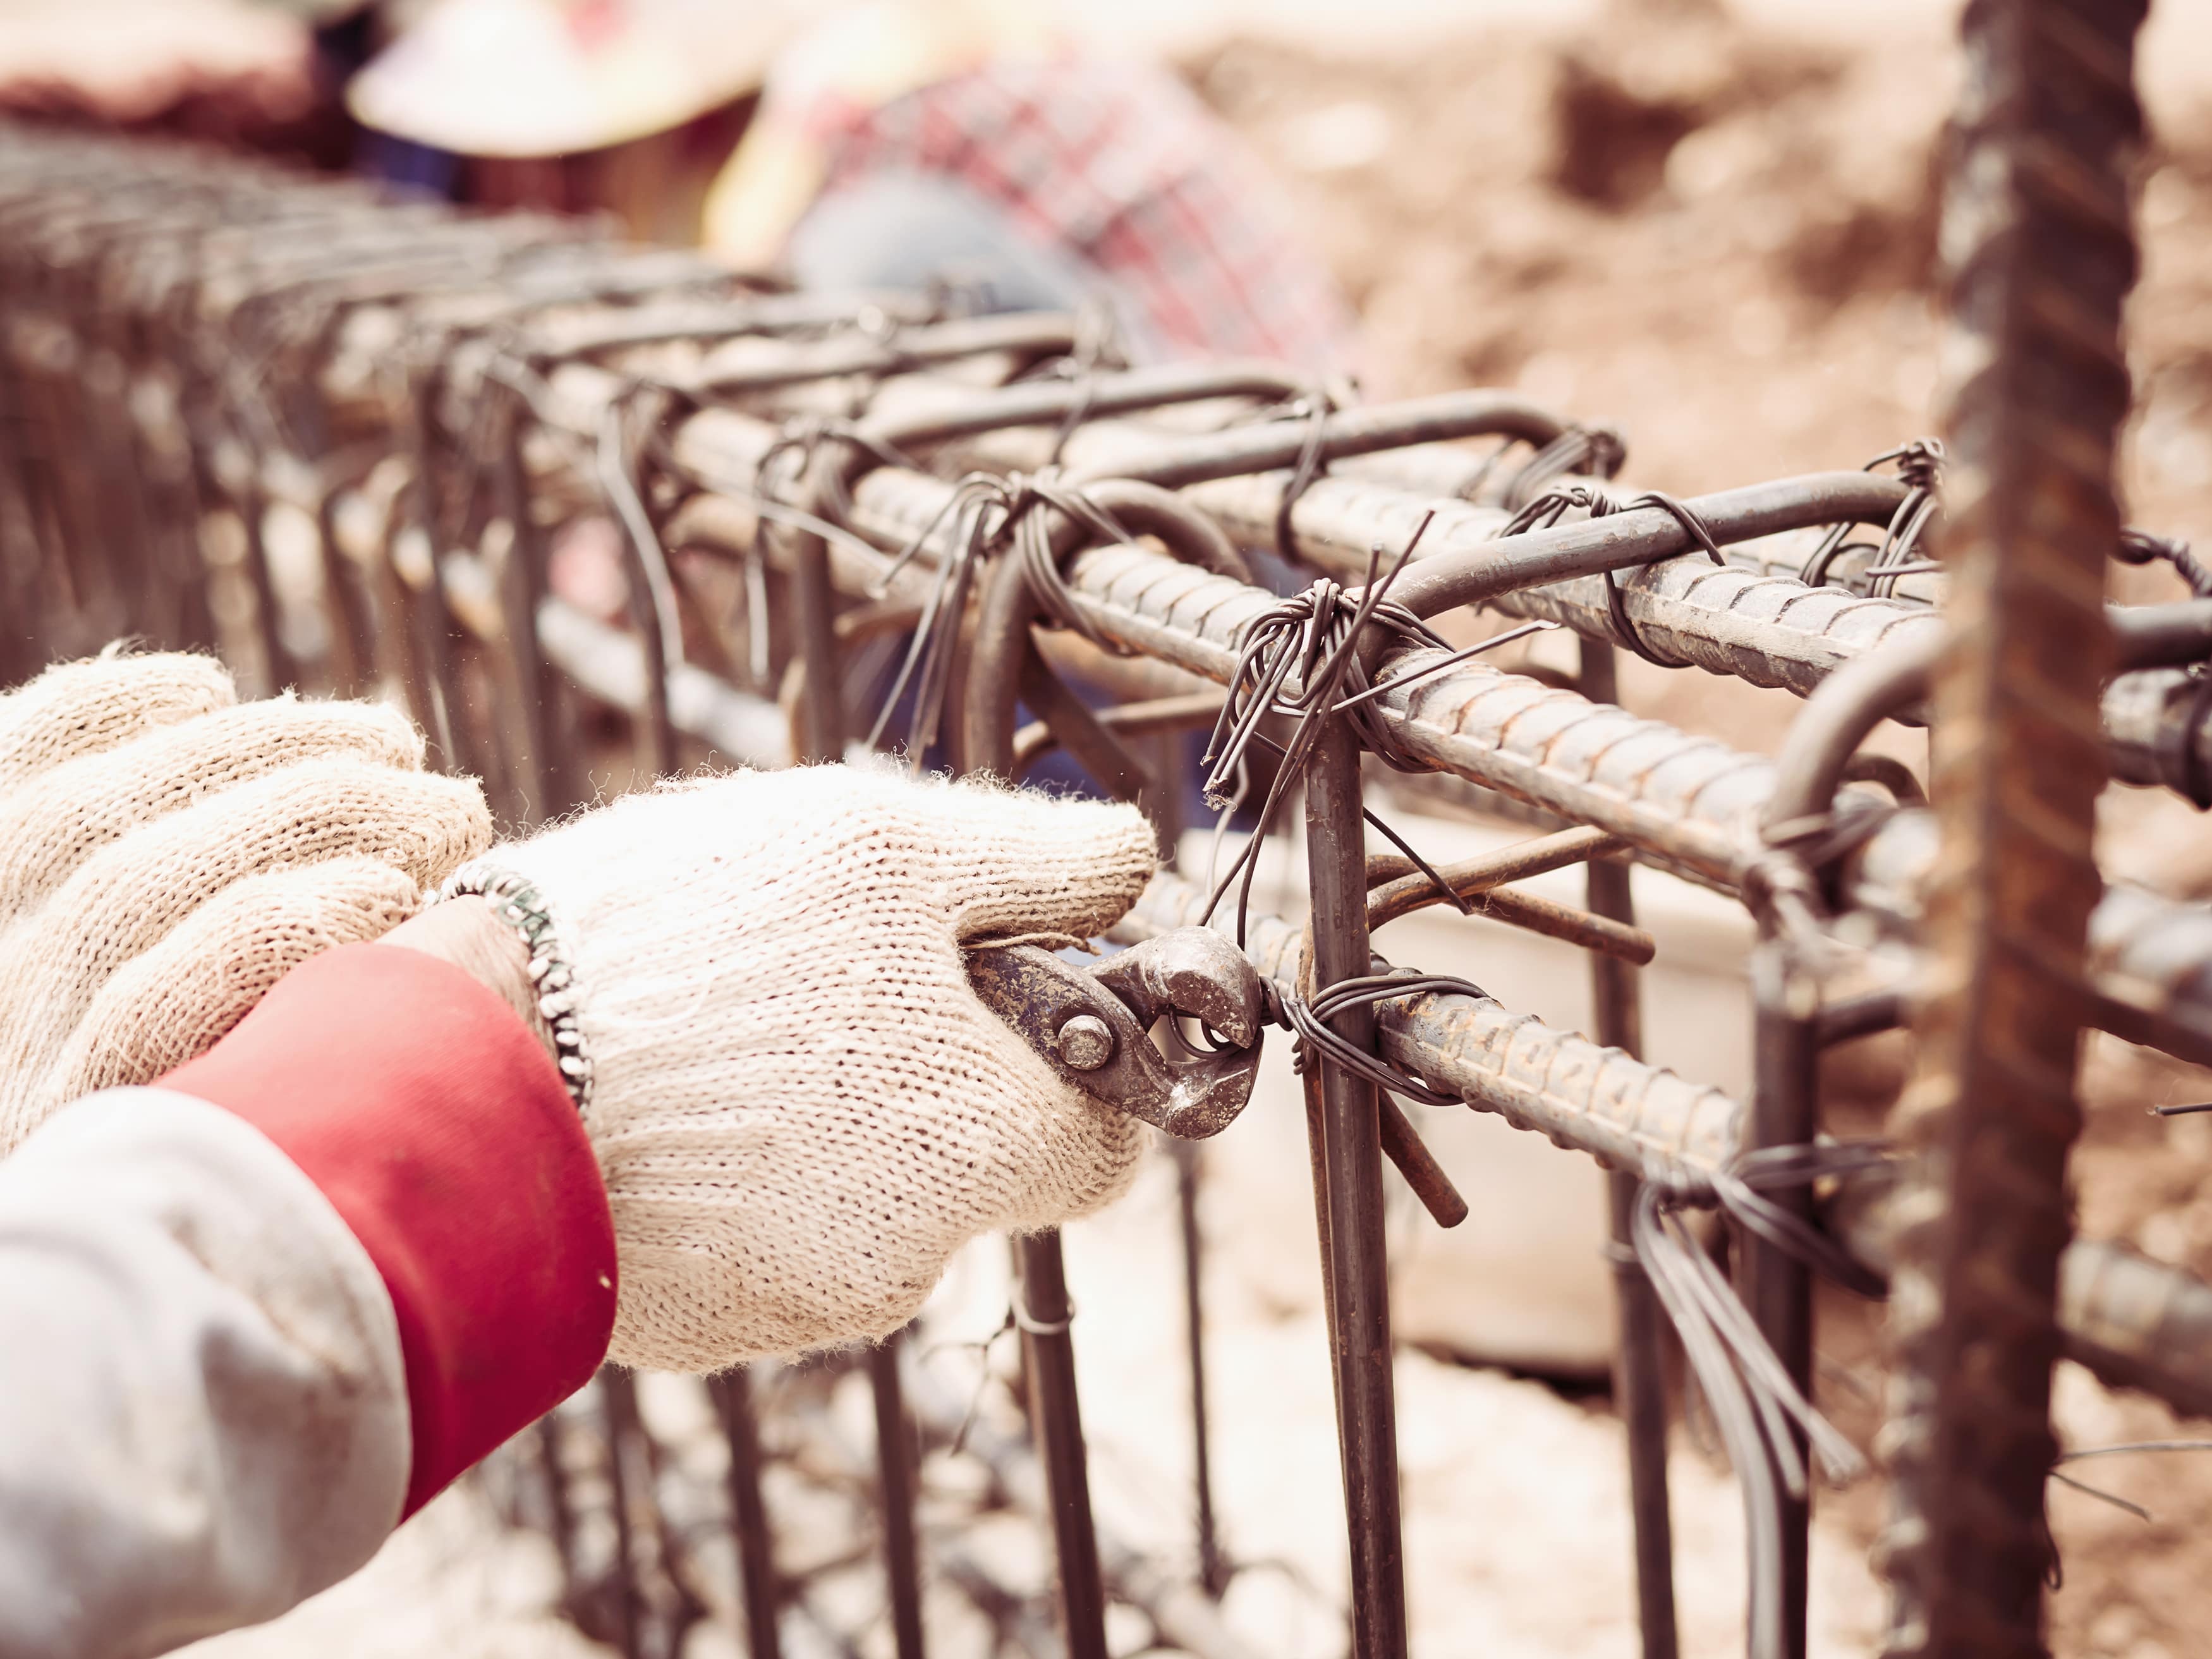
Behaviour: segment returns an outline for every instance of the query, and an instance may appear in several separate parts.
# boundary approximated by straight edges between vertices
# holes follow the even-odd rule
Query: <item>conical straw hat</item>
[[[443,0],[362,71],[349,87],[348,101],[356,118],[371,128],[465,155],[520,157],[554,155],[600,149],[666,130],[757,88],[772,58],[818,11],[798,0]]]

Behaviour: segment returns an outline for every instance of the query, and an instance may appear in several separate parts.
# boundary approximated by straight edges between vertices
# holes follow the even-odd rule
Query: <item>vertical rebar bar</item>
[[[1104,1594],[1089,1490],[1087,1461],[1071,1336],[1073,1307],[1066,1290],[1060,1233],[1054,1230],[1012,1239],[1013,1313],[1020,1332],[1020,1369],[1030,1432],[1042,1471],[1054,1532],[1062,1619],[1069,1659],[1105,1659]],[[819,665],[811,657],[805,669],[810,720],[839,720],[832,630],[825,618],[821,645],[808,633],[801,644],[825,653]],[[803,628],[808,621],[803,543],[799,611]],[[827,684],[827,711],[816,708]],[[822,575],[827,603],[826,555]]]
[[[498,510],[513,529],[500,588],[502,621],[512,670],[518,729],[513,733],[523,750],[515,768],[522,784],[521,820],[532,828],[564,812],[574,804],[577,793],[568,777],[568,745],[556,741],[559,690],[538,642],[535,618],[547,592],[547,549],[534,517],[524,451],[529,416],[526,400],[510,387],[501,389],[489,417],[501,422],[493,465]]]
[[[906,1409],[900,1367],[908,1333],[902,1328],[866,1352],[875,1414],[884,1562],[897,1659],[921,1659],[924,1652],[920,1563],[914,1522],[917,1479],[915,1434]]]
[[[598,1376],[606,1437],[607,1472],[615,1534],[612,1583],[617,1640],[625,1659],[641,1659],[641,1601],[639,1589],[630,1479],[625,1462],[636,1419],[632,1379],[616,1364],[603,1364]]]
[[[778,1622],[781,1596],[772,1553],[772,1538],[761,1489],[762,1462],[747,1367],[737,1366],[708,1379],[729,1450],[728,1486],[738,1560],[742,1615],[749,1659],[775,1659],[781,1650]]]
[[[1178,1231],[1182,1258],[1192,1439],[1194,1515],[1200,1582],[1209,1595],[1218,1599],[1224,1591],[1231,1573],[1220,1544],[1214,1505],[1210,1449],[1210,1409],[1204,1350],[1205,1331],[1203,1284],[1205,1243],[1199,1217],[1199,1198],[1203,1179],[1204,1153],[1199,1142],[1170,1136],[1166,1144],[1176,1169]],[[1154,823],[1164,864],[1176,859],[1186,817],[1186,772],[1191,755],[1186,733],[1161,733],[1147,746],[1152,781],[1139,803]]]
[[[1940,550],[1956,626],[1936,683],[1930,788],[1942,835],[1922,930],[1929,990],[1915,1012],[1916,1073],[1892,1119],[1906,1155],[1899,1194],[1890,1332],[1900,1359],[1886,1429],[1898,1513],[1883,1554],[1896,1593],[1886,1651],[1899,1659],[2040,1656],[2050,1540],[2043,1505],[2053,1456],[2050,1383],[2063,1344],[2056,1313],[2058,1263],[2072,1227],[2068,1162],[2081,1120],[2075,1092],[2087,919],[2101,891],[2094,834],[2108,764],[2096,714],[2112,649],[2103,610],[2107,569],[2122,523],[2114,450],[2132,398],[2121,325],[2138,263],[2130,213],[2145,136],[2132,61],[2146,0],[1972,0],[1960,25],[1966,70],[1956,118],[1947,131],[1941,241],[1950,270],[1947,433],[1953,449]]]
[[[335,695],[349,698],[370,695],[374,688],[373,625],[364,595],[340,544],[337,514],[347,492],[334,488],[325,491],[316,508],[325,617],[329,630],[329,645],[320,666],[325,684]],[[166,550],[158,540],[150,550],[150,580],[172,590],[177,580],[161,556]],[[173,615],[177,592],[163,592],[165,615]],[[176,638],[178,630],[172,623],[154,635],[159,638]]]
[[[264,532],[264,498],[258,486],[248,486],[235,503],[244,533],[246,566],[254,599],[256,633],[262,653],[266,692],[271,696],[299,684],[299,668],[283,641],[281,611]]]
[[[670,706],[669,674],[682,656],[682,628],[643,477],[643,432],[657,418],[660,399],[643,398],[611,406],[602,426],[598,450],[599,471],[607,505],[620,527],[629,611],[642,648],[645,670],[645,707],[635,726],[642,770],[649,776],[665,776],[677,769],[680,743]]]
[[[1354,1651],[1358,1659],[1403,1659],[1407,1646],[1378,1103],[1373,1085],[1339,1065],[1321,1063],[1321,1137],[1326,1206],[1323,1267],[1328,1283],[1338,1386],[1337,1406],[1350,1553]],[[1304,787],[1312,917],[1314,992],[1370,970],[1359,749],[1347,724],[1332,717],[1314,750]],[[1336,1017],[1332,1029],[1362,1048],[1373,1045],[1372,1008],[1364,1005]]]
[[[1746,1150],[1809,1144],[1817,1132],[1817,1042],[1813,1017],[1819,1006],[1814,986],[1792,966],[1786,945],[1770,936],[1755,946],[1751,963],[1754,1011],[1753,1090]],[[1812,1399],[1813,1289],[1810,1271],[1799,1259],[1747,1231],[1737,1230],[1738,1288],[1746,1307],[1801,1394]],[[1784,1642],[1782,1659],[1802,1659],[1806,1650],[1810,1483],[1802,1499],[1780,1491],[1781,1551],[1778,1597]],[[1769,1201],[1810,1219],[1814,1195],[1808,1186],[1767,1194]],[[1802,1459],[1807,1442],[1795,1425],[1790,1429]]]
[[[1613,1383],[1626,1439],[1641,1650],[1644,1659],[1676,1659],[1679,1638],[1674,1588],[1668,1471],[1668,1403],[1666,1375],[1667,1328],[1662,1311],[1631,1244],[1631,1219],[1639,1182],[1629,1170],[1613,1170],[1607,1176],[1617,1319]],[[1639,971],[1633,964],[1601,952],[1590,952],[1595,1038],[1639,1059],[1643,1054]],[[1629,865],[1597,859],[1586,866],[1587,905],[1593,914],[1633,925],[1635,919]],[[1610,643],[1581,641],[1579,686],[1584,696],[1598,702],[1617,702],[1617,657]]]
[[[560,1415],[557,1409],[539,1419],[533,1436],[538,1468],[544,1481],[549,1528],[562,1572],[562,1582],[572,1589],[580,1583],[574,1543],[574,1522],[567,1469],[563,1462]]]
[[[1208,1395],[1204,1352],[1203,1248],[1198,1212],[1202,1152],[1198,1142],[1170,1137],[1168,1146],[1176,1166],[1179,1230],[1182,1258],[1186,1342],[1188,1367],[1192,1437],[1194,1520],[1200,1583],[1216,1599],[1225,1590],[1230,1573],[1217,1532],[1210,1457]]]
[[[454,624],[445,602],[441,555],[441,525],[437,471],[441,457],[434,434],[438,431],[429,384],[421,376],[405,401],[409,427],[405,434],[416,473],[400,497],[407,505],[400,534],[420,534],[422,562],[412,580],[401,574],[396,581],[406,620],[409,662],[408,690],[417,721],[431,738],[441,770],[461,775],[481,775],[455,666]],[[249,547],[258,554],[258,539],[249,538]]]
[[[827,547],[818,538],[809,536],[798,540],[791,591],[797,627],[799,654],[804,667],[805,693],[800,714],[799,761],[803,763],[831,763],[844,759],[844,732],[841,676],[842,663],[836,636],[836,604]]]
[[[33,517],[31,465],[25,441],[31,416],[24,411],[22,390],[13,376],[0,376],[0,681],[11,685],[33,678],[44,665],[45,653],[40,624],[39,558]]]
[[[1063,1622],[1070,1659],[1106,1659],[1103,1590],[1089,1492],[1086,1452],[1076,1384],[1070,1328],[1073,1309],[1066,1291],[1060,1237],[1054,1230],[1017,1240],[1018,1321],[1030,1400],[1030,1418],[1051,1508]]]

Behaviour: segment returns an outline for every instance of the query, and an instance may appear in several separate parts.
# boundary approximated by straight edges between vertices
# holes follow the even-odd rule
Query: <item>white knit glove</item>
[[[374,705],[276,699],[240,705],[227,672],[204,656],[114,654],[58,666],[0,698],[0,1155],[9,1152],[62,1103],[98,1087],[147,1082],[204,1051],[294,965],[325,948],[377,937],[413,913],[422,892],[490,842],[489,818],[476,783],[422,773],[421,739],[404,716]]]
[[[1134,809],[829,765],[673,785],[629,798],[485,859],[535,884],[574,963],[577,1022],[595,1074],[586,1124],[607,1179],[622,1272],[611,1357],[631,1364],[704,1372],[754,1357],[887,1334],[913,1316],[960,1244],[986,1231],[1038,1231],[1097,1207],[1124,1190],[1143,1143],[1137,1123],[1070,1088],[969,989],[963,944],[1024,936],[1093,937],[1131,905],[1154,867],[1153,834]]]

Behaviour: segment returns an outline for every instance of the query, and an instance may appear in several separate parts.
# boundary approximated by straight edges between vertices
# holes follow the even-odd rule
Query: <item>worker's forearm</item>
[[[0,1167],[0,1656],[18,1659],[127,1659],[276,1614],[358,1566],[398,1519],[410,1469],[408,1395],[392,1305],[373,1261],[311,1181],[258,1130],[220,1107],[162,1090],[120,1090],[89,1097],[64,1111]]]
[[[374,1261],[392,1297],[405,1360],[413,1440],[409,1511],[586,1379],[604,1355],[615,1313],[616,1267],[612,1223],[596,1157],[559,1074],[537,1036],[472,976],[424,953],[376,944],[334,950],[293,971],[212,1051],[164,1079],[162,1085],[224,1105],[267,1135],[324,1193]]]
[[[151,1088],[96,1095],[65,1109],[0,1170],[0,1656],[143,1656],[281,1611],[360,1565],[400,1517],[588,1377],[604,1352],[616,1297],[612,1229],[595,1158],[557,1075],[535,1036],[471,976],[418,951],[362,945],[331,952],[296,970],[210,1053]]]

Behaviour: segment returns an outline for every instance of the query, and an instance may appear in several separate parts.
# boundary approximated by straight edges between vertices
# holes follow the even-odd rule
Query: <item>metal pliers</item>
[[[983,1003],[1016,1030],[1067,1082],[1170,1134],[1191,1139],[1213,1136],[1237,1117],[1249,1102],[1260,1057],[1261,1018],[1265,1004],[1258,974],[1241,950],[1211,928],[1190,927],[1172,931],[1112,956],[1093,969],[1080,968],[1038,946],[1012,945],[975,950],[966,958],[970,983]],[[1230,1047],[1171,1060],[1146,1036],[1154,1023],[1168,1014],[1192,1017]]]

